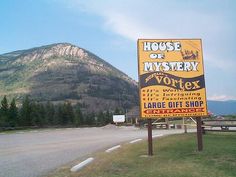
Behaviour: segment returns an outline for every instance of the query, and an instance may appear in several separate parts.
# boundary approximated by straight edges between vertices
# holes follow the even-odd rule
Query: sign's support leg
[[[166,129],[167,129],[171,128],[169,126],[169,119],[167,118],[165,118],[166,125],[167,125]]]
[[[148,119],[148,155],[151,156],[153,155],[153,151],[152,136],[152,123],[151,119]]]
[[[197,120],[197,135],[198,147],[198,151],[202,151],[203,150],[203,146],[202,133],[202,122],[200,117],[199,117],[195,120]]]
[[[183,119],[183,123],[184,133],[187,133],[187,127],[186,122],[184,117]]]

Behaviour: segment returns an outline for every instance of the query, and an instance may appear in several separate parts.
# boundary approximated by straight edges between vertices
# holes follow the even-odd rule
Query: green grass
[[[35,131],[39,132],[48,131],[60,129],[65,129],[63,128],[52,128],[48,127],[50,128],[28,128],[16,130],[8,130],[0,131],[0,134],[10,134],[25,133]]]
[[[72,164],[63,167],[48,175],[51,177],[96,177],[236,177],[236,134],[222,133],[219,134],[215,133],[210,133],[205,135],[204,136],[204,150],[201,152],[196,151],[197,146],[196,143],[196,134],[186,134],[169,136],[154,140],[154,156],[148,157],[142,156],[147,154],[147,143],[143,142],[135,144],[126,144],[122,146],[122,148],[109,154],[103,152],[95,155],[95,161],[91,164],[79,172],[75,173],[70,172],[69,169],[71,168]],[[79,161],[73,163],[73,165],[79,162]]]

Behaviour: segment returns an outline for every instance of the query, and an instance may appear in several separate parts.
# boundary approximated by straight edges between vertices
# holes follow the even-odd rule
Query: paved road
[[[22,133],[10,134],[0,134],[0,177],[36,177],[44,175],[57,167],[70,162],[76,159],[81,158],[94,152],[108,148],[122,142],[129,141],[138,138],[147,138],[147,130],[142,130],[131,127],[116,128],[111,126],[106,127],[98,128],[84,128],[64,129],[60,129],[41,131],[34,131]],[[152,135],[161,134],[183,133],[183,130],[154,130]]]

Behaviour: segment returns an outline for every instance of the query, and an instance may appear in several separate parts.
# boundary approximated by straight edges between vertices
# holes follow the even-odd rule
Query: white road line
[[[156,134],[158,135],[153,135],[152,138],[154,138],[163,136],[163,134]]]
[[[136,139],[129,142],[131,144],[141,141],[143,139]]]
[[[118,146],[115,146],[106,150],[107,151],[104,151],[108,153],[113,151],[121,147],[121,145],[116,145]]]
[[[84,167],[90,163],[95,159],[91,157],[89,158],[75,166],[70,169],[72,172],[76,172],[80,170]]]

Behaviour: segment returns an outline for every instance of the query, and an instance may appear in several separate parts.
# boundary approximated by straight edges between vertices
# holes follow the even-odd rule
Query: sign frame
[[[202,45],[202,40],[198,38],[192,38],[190,39],[138,39],[137,44],[138,67],[139,85],[140,107],[140,117],[143,119],[151,119],[181,117],[203,117],[208,116],[207,110],[206,90],[204,74],[204,65]],[[204,104],[202,105],[201,110],[197,108],[193,108],[189,109],[185,107],[182,111],[202,111],[201,115],[195,112],[186,114],[183,113],[179,114],[177,112],[183,108],[178,108],[174,110],[174,108],[162,108],[163,112],[166,111],[168,112],[163,115],[157,113],[147,116],[143,116],[144,114],[143,110],[145,109],[142,101],[144,98],[142,93],[143,85],[143,80],[142,76],[145,74],[151,78],[149,72],[141,72],[141,64],[145,68],[150,71],[150,67],[153,71],[158,62],[155,63],[155,66],[152,66],[150,63],[156,61],[162,61],[160,60],[169,62],[173,61],[172,63],[177,61],[186,65],[186,70],[190,68],[195,69],[199,67],[200,72],[195,70],[194,77],[191,76],[191,71],[188,70],[188,77],[183,77],[184,69],[180,75],[177,71],[177,75],[172,69],[169,74],[168,72],[163,72],[159,71],[159,73],[165,74],[170,78],[176,78],[180,81],[184,80],[187,85],[185,89],[188,89],[190,84],[194,82],[193,78],[195,79],[195,85],[197,81],[198,83],[202,84],[199,92],[200,96],[202,102],[196,102],[196,104],[200,103]],[[161,52],[159,46],[159,50],[154,51],[148,52],[144,51],[144,43],[141,45],[142,42],[159,43],[160,46],[161,42],[166,44],[171,42],[176,44],[169,45],[169,49],[173,49],[174,45],[178,51],[167,51]],[[191,57],[189,60],[184,57],[188,57],[188,55],[184,56],[183,51],[181,50],[188,49],[186,53],[190,52],[189,48],[191,48],[191,45],[187,46],[188,42],[193,45],[197,45],[198,49],[196,54],[198,54],[197,57],[191,60]],[[168,54],[176,52],[176,55],[180,56],[180,52],[183,58],[182,59],[178,58],[168,59]],[[151,52],[153,52],[157,58],[153,58],[143,59],[141,57],[145,56],[144,52],[150,56],[151,56]],[[158,89],[160,88],[162,89],[167,87],[166,85],[160,86],[162,83],[160,85],[156,85],[146,86],[146,88],[150,87]],[[143,61],[150,61],[145,67]],[[195,60],[199,61],[197,67]],[[167,101],[163,103],[164,104],[171,103]],[[197,78],[198,74],[202,78]],[[151,47],[147,47],[145,46],[148,50]],[[185,48],[183,48],[182,44],[184,44]],[[191,52],[195,54],[193,51],[191,49]],[[154,73],[158,73],[157,71],[153,72]],[[157,77],[161,77],[158,74]],[[176,105],[179,102],[175,102]],[[157,108],[156,110],[162,110]],[[172,111],[178,111],[175,113]],[[144,78],[147,79],[146,75]],[[181,45],[179,46],[177,42]],[[188,65],[192,64],[192,66]],[[152,79],[155,77],[154,75]],[[194,93],[196,92],[190,91]],[[166,58],[165,53],[167,56]],[[174,82],[177,83],[177,81]],[[187,102],[184,103],[187,104]]]

